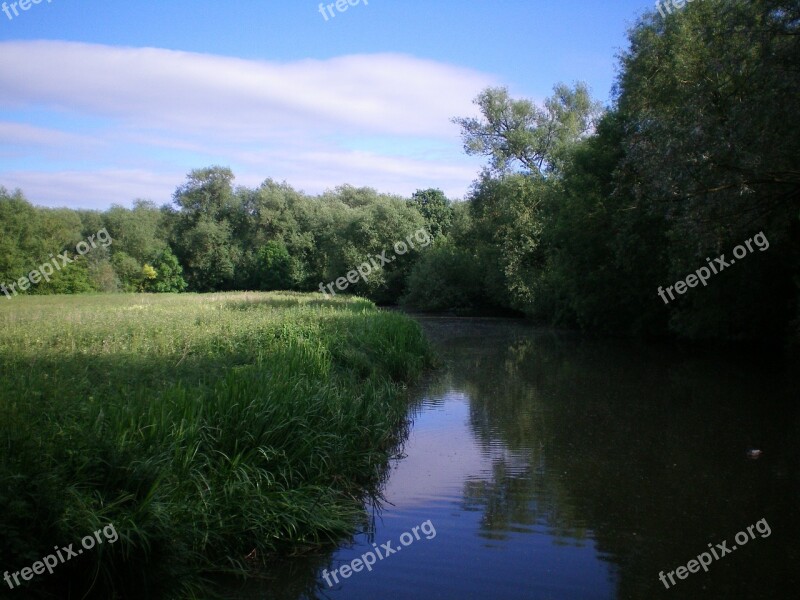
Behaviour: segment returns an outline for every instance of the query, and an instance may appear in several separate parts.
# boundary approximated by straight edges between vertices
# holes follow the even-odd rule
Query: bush
[[[475,257],[467,250],[457,247],[445,238],[440,238],[429,251],[423,254],[412,270],[409,278],[408,291],[402,301],[407,306],[423,310],[463,309],[468,310],[484,306],[488,303],[481,288],[483,279]]]

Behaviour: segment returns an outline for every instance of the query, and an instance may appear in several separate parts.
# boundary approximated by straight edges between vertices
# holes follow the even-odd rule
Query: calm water
[[[798,444],[800,429],[797,380],[791,381],[787,368],[759,355],[746,358],[624,342],[593,341],[541,331],[509,320],[420,319],[435,343],[445,365],[413,391],[412,428],[402,456],[392,464],[381,509],[373,509],[374,531],[358,536],[331,556],[290,561],[278,567],[272,581],[235,591],[235,598],[450,599],[797,598],[800,580],[800,544]],[[402,534],[429,520],[436,533],[427,525],[409,545],[330,587],[321,576],[388,542],[399,548]],[[658,572],[671,572],[722,541],[738,549],[710,563],[708,572],[690,573],[666,590]],[[761,520],[746,544],[737,544],[734,535]],[[746,451],[756,448],[764,452],[756,461]]]

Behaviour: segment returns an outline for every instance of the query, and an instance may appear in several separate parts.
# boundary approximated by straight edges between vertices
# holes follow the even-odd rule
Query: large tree
[[[174,196],[174,202],[180,209],[175,226],[175,239],[176,253],[185,269],[187,282],[193,291],[213,291],[233,289],[237,264],[242,254],[240,245],[232,234],[241,214],[241,203],[233,188],[233,172],[228,168],[215,166],[192,171],[184,184],[177,189]]]
[[[501,173],[517,167],[532,175],[544,176],[559,168],[570,146],[590,133],[601,111],[600,105],[592,100],[586,84],[580,83],[571,88],[562,83],[555,86],[554,95],[546,99],[542,108],[527,99],[512,99],[506,87],[488,88],[480,93],[474,102],[480,108],[481,118],[467,117],[454,118],[453,122],[461,126],[465,152],[470,155],[481,155],[490,158],[490,169],[495,173]]]
[[[728,242],[726,232],[740,236],[784,218],[787,202],[800,209],[800,127],[796,115],[800,84],[800,4],[795,0],[706,0],[664,18],[653,12],[631,32],[631,49],[623,55],[618,87],[619,109],[627,120],[626,164],[641,177],[637,195],[660,202],[670,218],[680,221],[681,236],[690,236],[709,246]]]
[[[466,153],[488,156],[489,164],[475,185],[469,198],[474,225],[473,238],[477,261],[482,265],[486,295],[496,307],[515,309],[531,314],[537,309],[536,287],[546,260],[545,250],[542,246],[543,216],[542,208],[544,199],[558,190],[560,177],[574,147],[594,130],[596,120],[602,112],[600,105],[592,100],[585,84],[577,84],[572,89],[562,83],[554,87],[554,95],[546,99],[542,107],[527,99],[512,99],[506,88],[486,88],[474,101],[481,111],[481,118],[457,118],[453,121],[461,126]]]
[[[796,312],[800,269],[800,126],[795,115],[800,91],[800,4],[795,0],[705,0],[664,18],[654,13],[646,16],[631,33],[631,48],[624,54],[618,86],[618,109],[625,131],[619,177],[621,189],[632,197],[632,207],[665,220],[670,268],[665,286],[705,264],[706,258],[731,253],[732,248],[762,231],[770,243],[770,250],[740,261],[705,287],[688,294],[669,309],[674,331],[695,337],[754,337],[785,334],[787,324]]]
[[[433,238],[437,238],[442,235],[447,235],[452,222],[453,214],[451,203],[440,189],[429,188],[424,190],[418,190],[412,194],[411,203],[422,215],[425,219],[427,230]]]
[[[115,204],[102,216],[106,228],[113,240],[113,248],[115,252],[124,252],[134,258],[140,263],[151,262],[168,248],[166,237],[165,220],[164,214],[153,202],[142,200],[135,200],[131,209]]]

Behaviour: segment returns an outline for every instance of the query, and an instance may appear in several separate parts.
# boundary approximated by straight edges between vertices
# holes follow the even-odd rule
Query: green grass
[[[74,543],[107,523],[113,523],[121,539],[84,553],[15,592],[25,596],[80,597],[117,598],[206,596],[202,575],[244,571],[253,566],[245,557],[255,550],[259,558],[318,550],[352,533],[364,514],[364,501],[386,473],[387,462],[402,436],[406,417],[405,383],[417,377],[430,361],[430,350],[418,326],[402,315],[379,311],[366,300],[286,293],[231,293],[202,295],[122,295],[19,297],[0,306],[0,569],[15,572],[49,554],[55,545]]]

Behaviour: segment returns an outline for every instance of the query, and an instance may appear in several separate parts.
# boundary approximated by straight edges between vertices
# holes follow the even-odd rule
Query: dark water
[[[626,342],[591,341],[537,330],[520,323],[497,320],[421,319],[445,364],[414,391],[413,426],[402,457],[394,463],[384,493],[387,502],[375,513],[374,532],[358,536],[331,556],[290,561],[276,569],[275,580],[235,592],[238,598],[457,599],[800,598],[800,498],[798,385],[789,368],[762,354],[702,352]],[[329,587],[322,575],[388,543],[399,550]],[[668,590],[659,578],[709,551],[710,543],[720,558],[707,554],[708,572],[676,572]],[[758,460],[747,457],[749,449],[763,450]],[[720,557],[722,543],[733,552]]]

